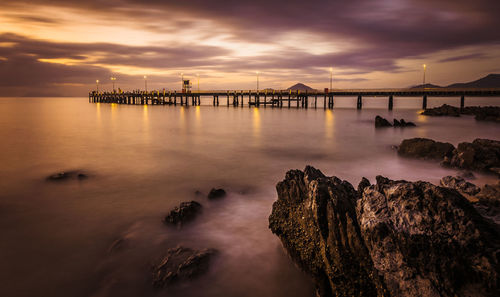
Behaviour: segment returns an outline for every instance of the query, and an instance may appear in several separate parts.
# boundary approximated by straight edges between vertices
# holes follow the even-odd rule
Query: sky
[[[181,73],[193,82],[193,88],[204,90],[255,90],[258,71],[260,88],[284,89],[298,82],[320,89],[329,87],[331,67],[334,88],[400,88],[421,84],[423,79],[423,63],[427,65],[426,82],[443,85],[474,80],[491,73],[500,73],[500,0],[364,0],[336,1],[317,0],[299,1],[248,0],[230,1],[189,0],[176,1],[162,0],[87,0],[83,1],[63,0],[0,0],[0,96],[84,96],[95,89],[97,79],[101,90],[112,89],[110,77],[116,77],[116,87],[126,90],[145,89],[145,75],[149,89],[181,89]]]

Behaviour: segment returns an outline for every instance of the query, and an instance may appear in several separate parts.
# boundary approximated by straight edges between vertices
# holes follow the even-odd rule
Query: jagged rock
[[[424,110],[421,114],[423,115],[432,116],[450,116],[459,117],[460,115],[460,109],[456,107],[451,106],[447,104],[443,104],[442,106],[428,109]]]
[[[443,177],[440,181],[441,186],[454,189],[458,191],[463,194],[471,195],[475,195],[480,192],[480,188],[479,188],[473,184],[464,180],[464,179],[460,177],[446,176],[447,177]]]
[[[57,173],[51,175],[47,177],[47,180],[52,181],[62,181],[72,179],[80,179],[78,180],[86,179],[88,176],[84,173],[76,171],[65,171]]]
[[[398,119],[393,119],[394,125],[394,127],[400,127],[401,125],[400,121],[396,120]]]
[[[362,193],[367,186],[368,188],[371,184],[370,182],[367,178],[363,177],[362,178],[362,179],[358,185],[357,191],[359,192],[357,193]]]
[[[407,122],[403,119],[401,119],[400,122],[400,126],[403,127],[415,127],[416,125],[412,122]]]
[[[181,202],[180,206],[176,207],[165,217],[164,222],[168,224],[173,224],[175,225],[182,224],[195,218],[196,215],[200,212],[202,208],[201,204],[195,201],[188,202]]]
[[[207,272],[212,258],[218,251],[211,249],[195,250],[183,247],[176,247],[168,250],[166,254],[158,264],[153,267],[153,286],[161,288],[169,285],[174,282],[188,280]]]
[[[494,173],[496,173],[494,169],[500,167],[500,141],[485,139],[475,139],[472,143],[464,142],[459,144],[453,152],[451,157],[447,158],[443,161],[443,165],[453,167],[464,169],[487,171]]]
[[[384,118],[381,117],[377,115],[375,118],[375,126],[376,128],[387,127],[392,127],[392,126],[389,121]]]
[[[218,189],[212,188],[209,193],[208,195],[208,199],[215,199],[222,198],[226,196],[226,193],[224,189]]]
[[[361,195],[347,182],[334,177],[326,177],[320,171],[308,166],[304,171],[294,170],[287,172],[285,179],[277,184],[278,199],[273,205],[272,213],[269,218],[270,228],[280,239],[290,255],[315,281],[318,296],[498,296],[499,288],[498,256],[500,245],[499,230],[491,221],[482,217],[462,195],[455,191],[422,182],[393,181],[383,177],[377,177],[377,184],[366,187]]]
[[[414,138],[410,139],[406,139],[402,141],[398,148],[398,154],[402,156],[409,157],[424,159],[442,159],[451,156],[454,149],[453,145],[449,143],[437,142],[433,140],[424,138]]]

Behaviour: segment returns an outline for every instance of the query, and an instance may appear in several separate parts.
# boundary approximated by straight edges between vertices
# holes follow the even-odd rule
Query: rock
[[[402,141],[398,148],[398,154],[405,157],[410,157],[424,159],[441,159],[451,156],[454,149],[453,145],[449,143],[437,142],[433,140],[424,138],[414,138],[410,139],[406,139]]]
[[[400,127],[401,125],[400,121],[396,120],[398,119],[393,119],[394,125],[394,127]]]
[[[441,186],[454,189],[458,191],[463,194],[471,195],[475,195],[480,192],[480,188],[479,188],[473,184],[464,180],[464,179],[460,177],[446,176],[447,177],[443,177],[440,181]]]
[[[389,121],[384,118],[383,118],[378,115],[375,118],[375,126],[376,128],[387,127],[392,127],[392,126]]]
[[[401,119],[400,122],[400,126],[403,127],[415,127],[416,125],[412,122],[407,122],[403,119]]]
[[[371,184],[370,182],[367,178],[363,177],[362,178],[362,179],[358,185],[357,191],[359,192],[357,193],[362,193],[367,186],[368,188]]]
[[[168,250],[166,254],[158,264],[153,267],[153,286],[160,288],[167,286],[175,282],[182,281],[194,278],[208,271],[211,259],[218,252],[213,249],[194,250],[186,247],[176,247]]]
[[[222,198],[226,196],[226,193],[224,189],[218,189],[212,188],[209,193],[208,195],[208,199],[215,199]]]
[[[459,117],[460,115],[460,109],[446,104],[441,105],[443,106],[427,109],[425,110],[420,114],[424,115],[431,116],[450,116]]]
[[[194,194],[196,196],[203,196],[203,193],[201,191],[197,190],[196,190]]]
[[[480,191],[476,196],[478,202],[474,204],[476,208],[482,215],[491,219],[496,223],[500,225],[500,181],[496,184],[492,185],[486,185],[482,187]]]
[[[494,296],[499,292],[498,252],[500,247],[499,229],[489,220],[483,218],[467,200],[457,192],[424,182],[393,181],[378,175],[376,184],[364,189],[360,198],[350,183],[334,177],[326,177],[318,170],[308,166],[304,171],[294,170],[287,172],[285,179],[277,184],[278,200],[274,203],[268,226],[280,239],[293,260],[314,279],[318,296]]]
[[[452,151],[452,156],[443,161],[443,165],[458,168],[472,170],[478,170],[496,173],[494,169],[500,167],[500,141],[485,139],[475,139],[472,143],[464,142],[459,144],[456,149]]]
[[[477,121],[490,121],[500,123],[500,107],[494,106],[485,106],[487,107],[473,106],[465,107],[462,109],[445,104],[442,105],[442,106],[434,108],[428,109],[421,113],[422,115],[435,116],[453,116],[457,117],[461,114],[474,115]]]
[[[51,175],[47,177],[47,180],[52,181],[63,181],[71,179],[77,179],[81,180],[89,177],[85,174],[81,172],[75,171],[62,171],[64,172],[59,172]]]
[[[202,208],[201,204],[195,201],[188,202],[181,202],[180,206],[176,207],[165,217],[164,222],[168,224],[181,225],[195,218],[196,215],[200,212]]]
[[[118,252],[122,250],[126,244],[127,240],[124,238],[119,238],[114,241],[113,242],[108,249],[108,253],[111,254]]]

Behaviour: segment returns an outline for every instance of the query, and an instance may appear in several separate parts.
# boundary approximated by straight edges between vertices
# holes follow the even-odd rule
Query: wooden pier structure
[[[357,97],[356,109],[362,109],[363,103],[363,97],[388,97],[388,109],[392,110],[394,106],[394,97],[415,97],[422,98],[422,109],[427,109],[428,97],[455,97],[460,98],[460,108],[465,107],[465,97],[500,97],[500,88],[490,89],[451,89],[443,88],[425,89],[355,89],[343,90],[337,89],[327,92],[295,91],[289,90],[283,91],[277,90],[249,91],[206,91],[185,93],[174,91],[157,90],[153,91],[111,92],[101,92],[93,91],[89,93],[89,103],[110,103],[134,105],[169,105],[194,106],[201,105],[201,97],[210,98],[213,106],[219,106],[220,100],[226,100],[226,106],[242,107],[244,106],[265,107],[269,106],[273,107],[318,108],[318,101],[323,101],[322,108],[327,109],[334,109],[334,97]]]

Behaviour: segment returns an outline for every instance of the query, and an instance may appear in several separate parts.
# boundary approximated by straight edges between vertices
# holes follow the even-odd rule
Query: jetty
[[[323,109],[333,109],[335,104],[335,97],[352,97],[357,98],[356,109],[363,109],[363,97],[386,97],[388,110],[393,110],[395,97],[407,97],[422,98],[422,109],[427,109],[427,103],[430,97],[456,97],[460,102],[460,108],[465,107],[465,97],[500,97],[500,88],[488,89],[474,89],[470,88],[464,89],[439,88],[431,89],[413,88],[409,89],[336,89],[322,92],[318,91],[278,90],[248,90],[206,91],[182,92],[162,90],[144,91],[118,91],[106,92],[90,91],[89,96],[89,103],[109,103],[135,105],[169,105],[194,106],[201,105],[201,98],[212,101],[212,106],[218,106],[223,99],[227,102],[224,106],[244,107],[242,106],[289,108],[317,108],[319,100]]]

